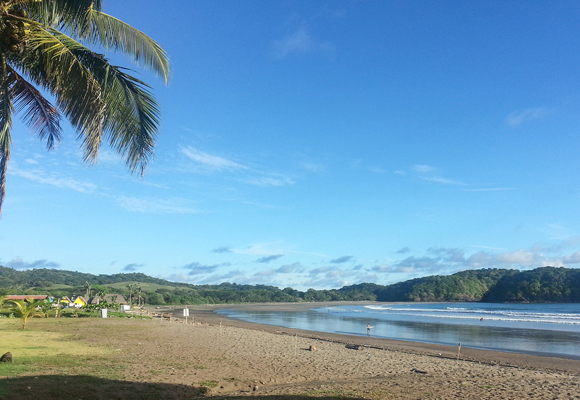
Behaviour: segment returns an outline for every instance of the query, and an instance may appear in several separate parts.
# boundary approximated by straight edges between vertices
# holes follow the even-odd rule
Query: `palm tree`
[[[0,312],[4,307],[5,303],[8,301],[6,295],[0,295]]]
[[[137,284],[128,284],[126,286],[130,293],[129,298],[129,304],[132,305],[133,303],[133,294],[137,289]]]
[[[90,297],[91,289],[91,285],[87,280],[83,286],[86,290],[86,300],[89,301]]]
[[[103,49],[121,52],[130,56],[138,64],[155,72],[167,82],[169,77],[169,63],[166,53],[157,43],[140,31],[113,17],[101,12],[101,0],[0,0],[0,212],[4,201],[7,165],[11,154],[12,113],[22,111],[23,119],[50,150],[61,140],[60,111],[67,117],[81,139],[85,162],[95,163],[101,143],[104,139],[123,157],[130,171],[143,174],[152,155],[159,124],[159,108],[147,84],[128,74],[127,69],[110,64],[106,57],[89,49],[84,45],[95,45]],[[54,96],[56,106],[46,99],[37,87]]]
[[[14,305],[13,309],[14,313],[20,317],[22,321],[22,329],[25,329],[28,319],[37,316],[44,316],[44,314],[41,310],[37,310],[37,307],[41,307],[45,301],[43,300],[32,301],[29,298],[28,301],[20,300],[10,300]]]

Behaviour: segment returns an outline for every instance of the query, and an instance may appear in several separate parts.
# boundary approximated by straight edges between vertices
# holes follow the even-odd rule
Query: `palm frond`
[[[90,9],[101,10],[101,0],[21,0],[22,6],[27,12],[30,18],[47,26],[51,26],[57,28],[66,28],[78,32],[80,28],[86,26],[87,20],[87,11]]]
[[[88,54],[95,54],[73,39],[54,29],[45,29],[40,26],[32,26],[28,36],[30,45],[29,51],[18,61],[19,65],[33,82],[44,87],[56,96],[58,106],[68,118],[73,126],[80,132],[80,136],[86,136],[88,132],[99,137],[104,107],[101,87],[91,72],[84,64],[83,59]]]
[[[127,166],[131,171],[143,174],[148,163],[152,156],[155,143],[155,137],[158,132],[159,117],[160,111],[157,104],[145,83],[121,71],[119,67],[111,66],[112,84],[106,88],[106,108],[105,129],[111,146],[124,156]]]
[[[45,98],[41,94],[38,90],[8,66],[11,75],[14,76],[14,84],[12,90],[16,112],[24,111],[24,120],[28,127],[37,133],[40,139],[47,141],[47,150],[53,150],[55,141],[61,141],[60,116],[57,109]]]
[[[123,68],[109,64],[104,58],[97,56],[89,57],[89,53],[84,53],[83,62],[91,71],[103,90],[104,115],[102,128],[111,146],[124,157],[127,167],[134,172],[144,173],[145,168],[153,154],[153,150],[158,129],[160,111],[158,105],[149,90],[148,85],[125,72]],[[91,136],[85,136],[83,143],[83,147],[85,151],[85,161],[96,161],[96,152]]]
[[[104,131],[111,146],[124,157],[128,168],[134,172],[143,173],[152,155],[159,124],[159,108],[146,84],[122,71],[122,68],[110,64],[103,56],[93,52],[76,41],[54,29],[46,30],[39,28],[39,33],[30,39],[31,46],[37,50],[34,57],[30,56],[22,61],[25,66],[32,65],[26,72],[39,84],[43,85],[56,95],[58,104],[76,128],[81,139],[85,162],[96,162]]]
[[[8,68],[4,54],[0,54],[0,59],[0,210],[1,210],[5,194],[6,175],[8,162],[10,157],[11,141],[11,137],[10,132],[12,124],[12,115],[13,109],[11,88],[12,84],[11,77],[8,72]]]
[[[168,56],[158,43],[140,31],[118,19],[94,9],[88,10],[88,18],[90,25],[87,31],[82,33],[82,37],[100,44],[106,48],[111,48],[133,57],[136,63],[155,72],[168,83],[170,69]]]

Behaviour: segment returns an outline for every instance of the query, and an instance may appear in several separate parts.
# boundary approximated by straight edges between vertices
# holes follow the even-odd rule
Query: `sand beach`
[[[187,324],[183,319],[182,307],[162,309],[151,307],[145,312],[157,316],[152,319],[116,318],[82,318],[64,323],[46,319],[32,321],[30,330],[41,329],[52,334],[66,334],[63,344],[75,342],[96,349],[108,349],[104,364],[114,369],[115,380],[98,381],[82,398],[101,399],[139,399],[143,398],[180,399],[201,397],[226,398],[260,397],[282,399],[322,398],[413,399],[580,399],[580,361],[469,349],[462,349],[459,355],[456,347],[378,339],[370,337],[324,334],[249,323],[223,317],[213,312],[223,306],[191,306]],[[34,376],[16,378],[13,389],[21,387],[23,395],[13,396],[0,394],[0,399],[27,398],[74,398],[75,388],[71,383],[77,380],[77,385],[87,385],[86,372],[93,361],[87,354],[84,371],[40,371]],[[302,304],[268,304],[227,306],[259,309],[294,310],[316,307],[316,303]],[[51,393],[46,388],[57,383],[59,388]]]
[[[169,352],[177,359],[207,366],[207,369],[180,370],[170,377],[173,383],[215,380],[219,384],[210,390],[212,395],[297,395],[307,393],[331,394],[340,393],[350,397],[397,399],[449,399],[453,398],[494,399],[580,399],[580,361],[463,348],[458,358],[458,349],[454,347],[343,335],[324,334],[255,324],[224,318],[213,312],[222,306],[190,307],[190,314],[197,324],[193,325],[175,321],[153,324],[147,331],[151,338],[140,342],[132,351],[144,351],[146,347],[153,346],[147,353]],[[249,309],[294,310],[314,308],[317,304],[272,304],[227,306]],[[182,315],[181,309],[174,309],[174,316]]]

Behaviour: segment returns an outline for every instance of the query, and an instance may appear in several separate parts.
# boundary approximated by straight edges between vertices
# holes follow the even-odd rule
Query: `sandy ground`
[[[192,386],[209,385],[211,396],[313,395],[324,396],[338,395],[349,397],[384,399],[580,399],[580,361],[466,349],[457,358],[457,348],[354,336],[323,334],[252,324],[224,318],[213,313],[217,306],[192,307],[188,325],[174,318],[149,321],[111,319],[105,323],[128,332],[123,335],[95,335],[92,340],[104,345],[116,347],[129,366],[125,380],[137,382],[155,382]],[[311,308],[313,304],[301,305],[255,305],[251,307],[286,309]],[[182,316],[181,308],[148,311],[153,312],[173,312],[175,316]],[[357,350],[348,347],[355,344],[362,346]]]
[[[357,336],[326,334],[255,324],[224,318],[214,313],[218,306],[190,307],[189,324],[183,321],[182,308],[146,310],[150,315],[159,314],[154,319],[117,318],[81,318],[61,323],[57,320],[32,321],[29,328],[61,337],[63,348],[73,345],[100,348],[99,356],[79,355],[77,364],[86,367],[61,369],[71,361],[11,378],[0,379],[0,399],[23,400],[74,398],[102,400],[115,399],[190,399],[204,395],[220,399],[234,399],[262,396],[267,399],[297,400],[309,397],[359,399],[580,399],[580,361],[462,348],[458,358],[458,348]],[[293,304],[226,306],[267,310],[306,310],[319,304]],[[10,339],[7,335],[3,343],[9,347]]]

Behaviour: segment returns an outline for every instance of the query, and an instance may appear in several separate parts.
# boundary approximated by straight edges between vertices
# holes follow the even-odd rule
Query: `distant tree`
[[[129,304],[132,305],[133,303],[133,294],[137,289],[138,286],[135,284],[128,284],[126,286],[130,293],[129,298]]]
[[[85,296],[87,300],[90,298],[91,290],[91,283],[90,285],[89,281],[86,281],[84,285],[83,285],[86,291],[85,294],[87,295]]]

